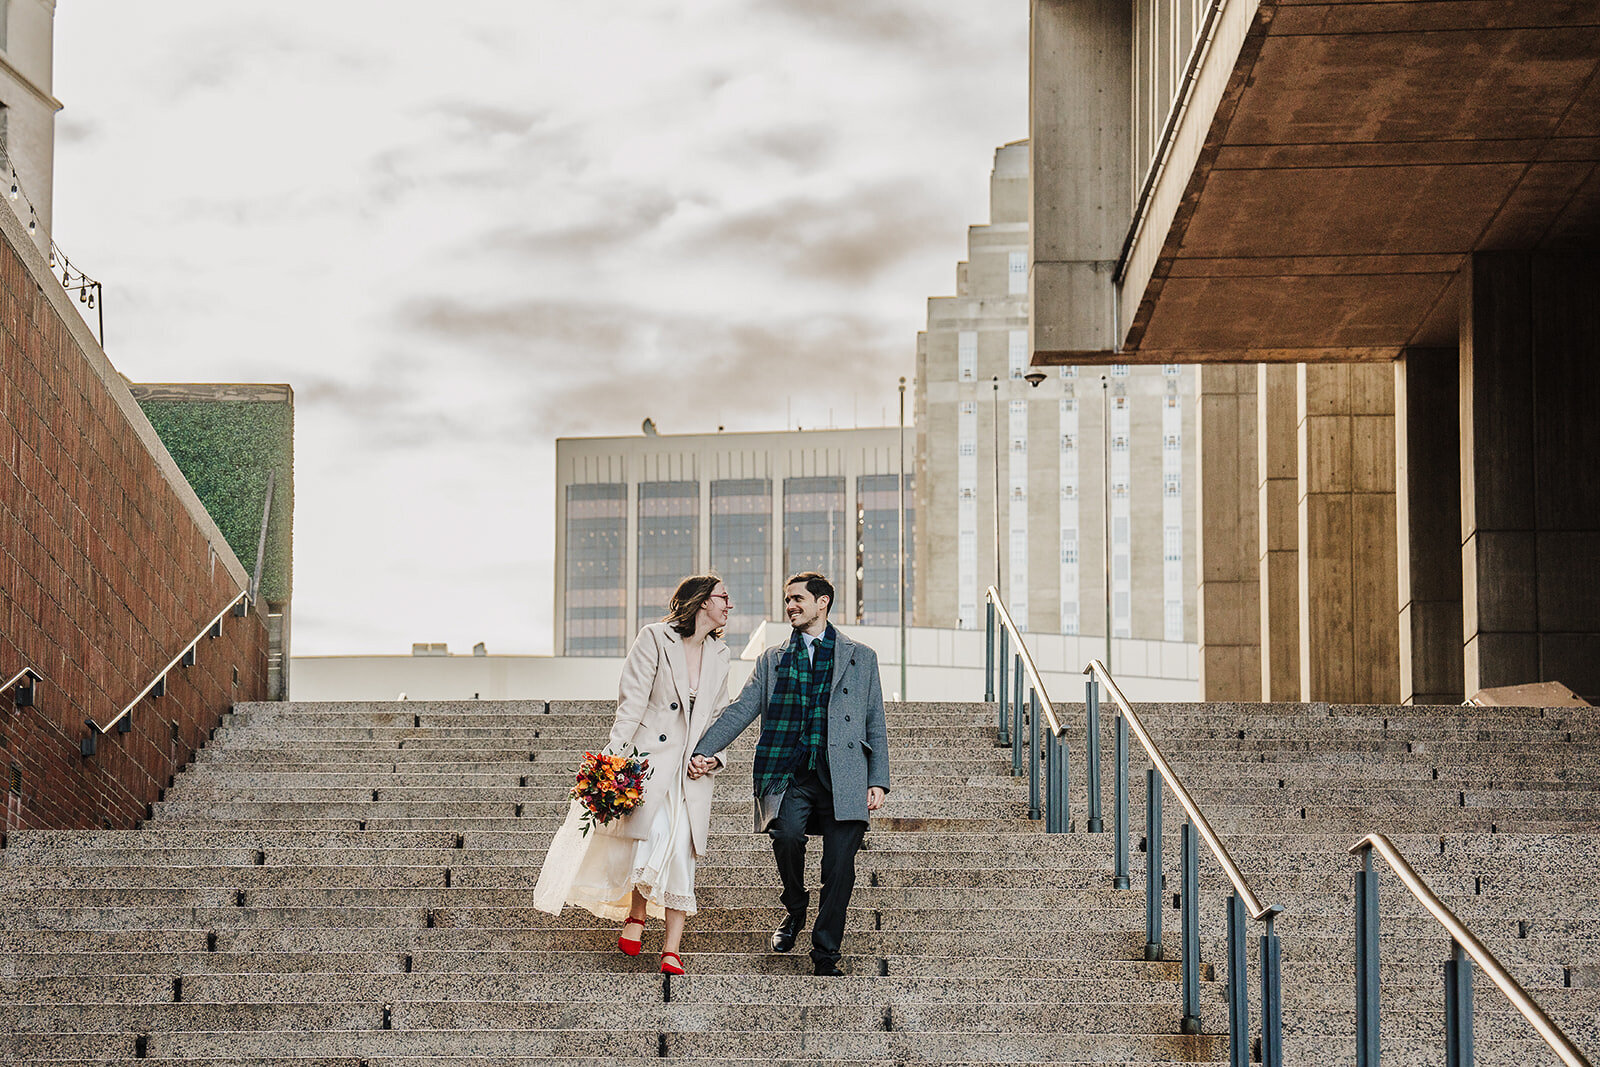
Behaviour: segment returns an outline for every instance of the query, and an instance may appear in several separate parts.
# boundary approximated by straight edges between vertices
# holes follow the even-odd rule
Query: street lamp
[[[1112,621],[1113,617],[1112,600],[1112,490],[1110,478],[1111,464],[1111,437],[1109,383],[1107,374],[1100,377],[1103,400],[1103,497],[1104,527],[1103,550],[1105,604],[1105,664],[1108,671],[1112,670]]]
[[[900,666],[900,697],[902,701],[909,699],[907,684],[907,600],[906,573],[906,518],[905,495],[905,396],[907,379],[902,376],[899,380],[899,437],[900,453],[898,487],[899,580]]]

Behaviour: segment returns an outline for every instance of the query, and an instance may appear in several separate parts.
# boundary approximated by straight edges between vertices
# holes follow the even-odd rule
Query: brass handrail
[[[1048,696],[1045,684],[1022,637],[1021,632],[1012,619],[996,587],[990,584],[986,591],[986,595],[995,608],[1002,625],[1011,633],[1027,674],[1031,681],[1050,728],[1058,738],[1066,732],[1057,717]]]
[[[1280,905],[1263,905],[1252,890],[1199,806],[1163,755],[1104,664],[1099,659],[1093,659],[1082,673],[1096,675],[1119,707],[1132,732],[1146,751],[1154,768],[1173,791],[1197,832],[1221,865],[1252,919],[1263,919],[1283,911]],[[1159,843],[1151,842],[1148,847],[1159,848]]]
[[[1504,968],[1493,954],[1456,916],[1437,896],[1387,837],[1381,833],[1370,833],[1348,849],[1353,856],[1371,850],[1382,856],[1411,893],[1446,930],[1456,944],[1478,963],[1498,989],[1564,1063],[1572,1067],[1592,1067],[1588,1058],[1576,1048],[1559,1027]]]
[[[246,612],[251,601],[250,592],[246,590],[241,592],[220,612],[200,630],[195,639],[185,645],[183,650],[138,693],[113,719],[103,725],[90,718],[86,723],[102,735],[132,712],[134,708],[162,683],[168,674],[179,666],[187,655],[196,648],[201,640],[218,627],[224,617],[235,610],[243,601],[246,606]]]

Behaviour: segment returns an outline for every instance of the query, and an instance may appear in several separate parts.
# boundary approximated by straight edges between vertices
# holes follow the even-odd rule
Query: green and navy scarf
[[[812,658],[808,658],[802,633],[796,629],[779,663],[775,686],[766,712],[754,762],[755,794],[760,797],[785,791],[797,770],[804,766],[815,770],[824,753],[827,716],[836,632],[830,624],[813,645]]]

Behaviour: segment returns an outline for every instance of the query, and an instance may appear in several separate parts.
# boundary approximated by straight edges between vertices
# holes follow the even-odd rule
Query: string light
[[[100,309],[103,304],[103,292],[101,283],[91,278],[73,264],[51,237],[48,245],[47,254],[49,267],[52,272],[59,268],[61,272],[61,284],[66,294],[77,293],[79,301],[89,309]],[[31,200],[21,188],[20,179],[14,166],[7,164],[10,178],[9,200],[26,203],[28,210],[27,230],[30,235],[36,235],[39,227],[38,214]],[[103,313],[97,317],[99,341],[104,347]],[[20,209],[16,210],[20,219]]]

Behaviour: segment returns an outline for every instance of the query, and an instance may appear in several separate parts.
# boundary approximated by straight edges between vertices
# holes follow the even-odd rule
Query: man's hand
[[[689,769],[689,777],[696,779],[716,769],[720,762],[714,757],[696,755],[691,758]]]
[[[867,792],[867,805],[869,812],[879,810],[885,802],[886,795],[884,790],[879,787],[870,787]]]

